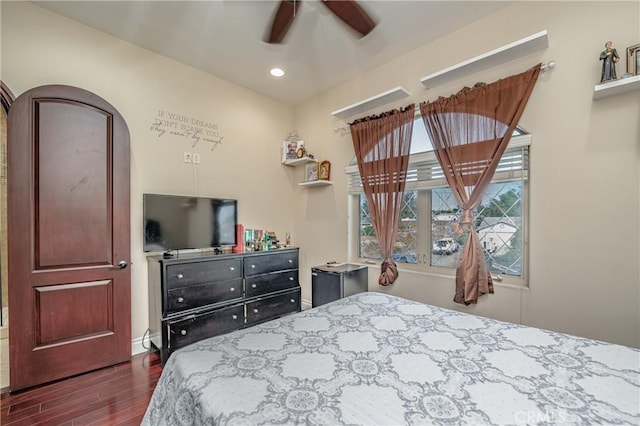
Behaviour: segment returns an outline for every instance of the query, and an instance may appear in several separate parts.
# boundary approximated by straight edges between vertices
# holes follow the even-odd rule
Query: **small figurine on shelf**
[[[605,50],[600,53],[600,60],[602,61],[601,82],[602,83],[609,81],[615,80],[617,79],[615,66],[619,61],[619,56],[616,49],[612,47],[612,42],[608,40],[605,44]]]

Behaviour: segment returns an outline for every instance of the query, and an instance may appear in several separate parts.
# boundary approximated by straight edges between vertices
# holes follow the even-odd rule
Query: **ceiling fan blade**
[[[366,11],[354,0],[322,0],[322,3],[335,15],[345,23],[363,36],[365,36],[372,31],[376,24]]]
[[[272,21],[271,28],[265,40],[267,43],[274,44],[281,43],[292,23],[300,6],[300,0],[281,0],[281,1],[273,17]]]

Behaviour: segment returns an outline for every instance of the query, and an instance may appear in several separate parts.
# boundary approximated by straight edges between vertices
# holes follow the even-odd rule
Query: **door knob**
[[[120,269],[124,269],[128,266],[128,262],[123,260],[121,260],[120,262],[119,260],[117,267]]]

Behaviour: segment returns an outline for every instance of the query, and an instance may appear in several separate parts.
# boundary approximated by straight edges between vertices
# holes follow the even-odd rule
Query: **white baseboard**
[[[132,339],[132,355],[135,355],[146,352],[148,349],[143,346],[143,342],[144,336],[138,338]]]
[[[301,307],[303,311],[312,308],[312,302],[308,300],[302,299],[301,302]]]

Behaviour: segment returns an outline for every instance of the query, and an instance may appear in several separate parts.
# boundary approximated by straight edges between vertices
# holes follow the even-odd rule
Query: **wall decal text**
[[[167,136],[172,136],[182,138],[190,142],[192,148],[196,148],[201,144],[210,145],[211,152],[222,143],[223,137],[220,133],[218,125],[214,123],[163,110],[159,110],[150,127],[150,131],[159,138]]]

